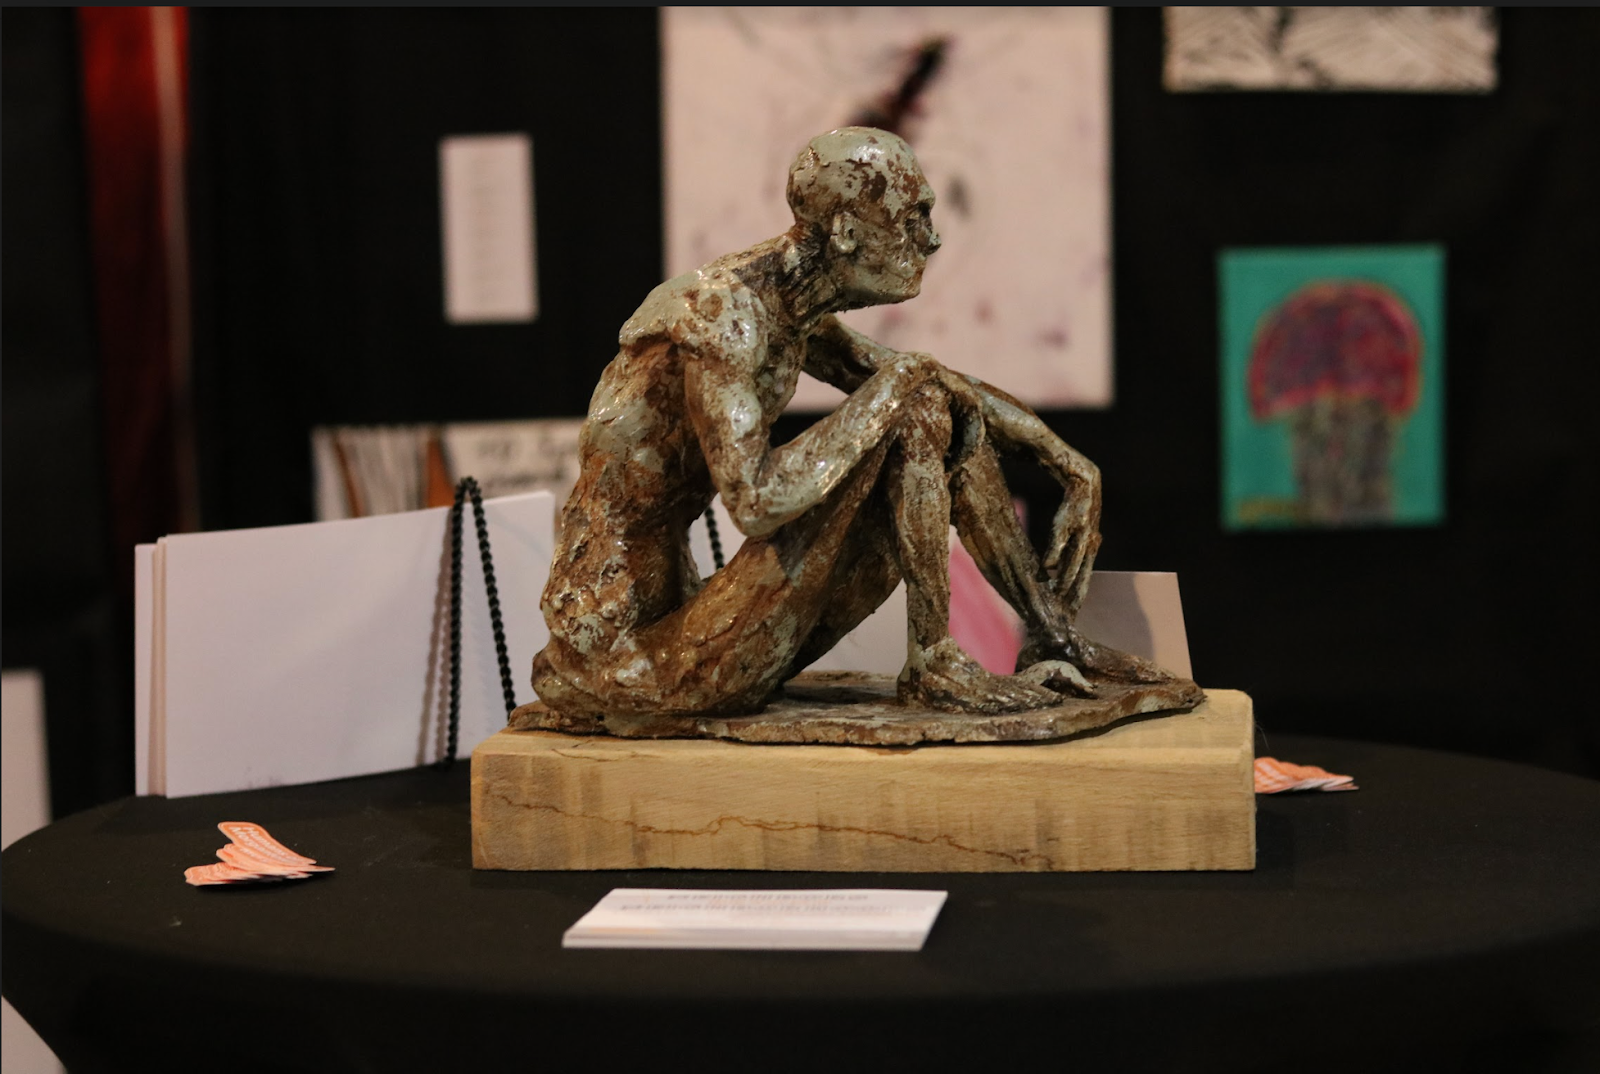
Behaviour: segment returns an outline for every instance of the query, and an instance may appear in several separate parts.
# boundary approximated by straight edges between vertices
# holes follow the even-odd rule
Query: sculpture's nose
[[[929,255],[935,252],[942,246],[942,240],[936,229],[930,226],[928,233],[926,244],[926,250]]]

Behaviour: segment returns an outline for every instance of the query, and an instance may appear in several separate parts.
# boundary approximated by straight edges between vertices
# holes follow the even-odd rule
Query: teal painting
[[[1228,249],[1219,255],[1221,377],[1222,521],[1227,530],[1431,525],[1443,521],[1444,276],[1445,250],[1433,245]]]

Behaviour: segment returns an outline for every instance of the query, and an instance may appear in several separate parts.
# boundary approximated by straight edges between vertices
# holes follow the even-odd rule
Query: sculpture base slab
[[[1250,697],[1239,691],[1215,690],[1192,712],[1126,720],[1106,730],[1063,741],[1003,744],[909,746],[759,745],[710,739],[626,739],[531,730],[504,730],[476,747],[472,757],[472,831],[475,868],[511,870],[682,868],[870,872],[1097,871],[1108,870],[1244,870],[1254,868],[1253,718]]]
[[[1157,683],[1127,684],[1095,679],[1095,698],[1066,697],[1050,708],[1005,714],[946,713],[899,703],[895,676],[851,671],[807,671],[790,680],[762,712],[751,715],[721,716],[652,714],[646,715],[569,716],[552,711],[538,701],[518,707],[509,717],[509,729],[559,731],[571,734],[604,734],[629,738],[715,738],[766,744],[912,745],[922,743],[1022,742],[1055,739],[1102,727],[1134,715],[1191,709],[1205,699],[1204,692],[1190,680],[1176,678]]]

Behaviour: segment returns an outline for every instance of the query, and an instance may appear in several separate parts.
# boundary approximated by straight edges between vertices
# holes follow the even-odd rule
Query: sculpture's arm
[[[939,378],[959,401],[979,411],[986,428],[1000,446],[1008,450],[1029,450],[1068,491],[1078,487],[1093,491],[1095,525],[1098,521],[1099,471],[1092,462],[1057,437],[1031,409],[1004,391],[971,376],[951,373],[925,355],[899,352],[874,341],[830,315],[821,320],[807,343],[805,369],[812,375],[847,392],[853,392],[887,362],[910,358],[933,364]]]
[[[976,389],[982,401],[986,425],[999,445],[1007,450],[1025,450],[1031,452],[1052,475],[1065,486],[1080,483],[1099,487],[1099,472],[1095,464],[1063,441],[1026,405],[1004,391],[970,375],[963,375],[963,379]]]
[[[804,369],[813,376],[848,393],[856,390],[875,372],[901,355],[898,351],[884,346],[839,321],[835,315],[830,314],[822,318],[807,340]]]
[[[807,372],[847,392],[854,392],[887,363],[909,358],[927,363],[951,393],[954,405],[966,413],[968,430],[961,443],[968,450],[986,435],[1005,451],[1029,451],[1062,486],[1065,495],[1052,523],[1052,534],[1043,562],[1054,578],[1057,590],[1075,611],[1086,593],[1094,556],[1100,544],[1101,480],[1097,466],[1055,435],[1031,409],[1005,392],[975,377],[953,374],[924,355],[906,355],[879,344],[830,315],[822,320],[808,341],[805,366]]]
[[[1056,589],[1075,611],[1081,604],[1101,539],[1099,530],[1102,498],[1101,477],[1098,467],[1074,448],[1062,441],[1031,409],[1002,390],[969,375],[964,379],[975,388],[982,402],[986,432],[1001,449],[1029,451],[1064,488],[1064,498],[1052,522],[1051,539],[1044,558],[1045,568],[1053,573]]]
[[[1001,446],[1009,450],[1029,449],[1064,487],[1080,483],[1098,489],[1099,473],[1093,463],[1059,439],[1031,409],[1004,391],[971,376],[950,373],[926,355],[896,351],[875,342],[830,314],[822,319],[808,339],[804,368],[808,373],[847,392],[855,392],[870,376],[888,363],[909,358],[932,363],[946,386],[964,402],[974,399],[966,387],[974,388],[985,423]]]
[[[687,413],[703,450],[712,479],[738,528],[749,537],[764,537],[825,499],[892,429],[909,394],[932,376],[936,367],[912,356],[897,356],[866,378],[840,407],[788,443],[775,448],[770,445],[771,418],[766,415],[757,390],[756,375],[761,358],[759,343],[739,352],[689,351],[683,368]],[[723,338],[758,339],[754,330]]]
[[[807,341],[804,368],[815,377],[852,394],[875,373],[891,364],[911,362],[925,364],[949,396],[953,415],[958,421],[960,430],[953,453],[953,464],[960,464],[982,441],[984,432],[982,404],[978,394],[966,378],[947,369],[929,355],[918,352],[902,352],[882,345],[846,325],[830,314],[823,318]]]

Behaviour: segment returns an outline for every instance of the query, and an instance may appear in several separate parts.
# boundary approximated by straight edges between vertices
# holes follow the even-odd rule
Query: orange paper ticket
[[[284,846],[275,839],[261,826],[250,822],[239,822],[227,821],[219,823],[218,827],[230,840],[248,850],[254,857],[284,865],[303,866],[315,864],[315,859],[301,855]]]
[[[212,864],[191,867],[184,872],[185,879],[190,885],[199,886],[222,884],[234,884],[246,882],[283,879],[276,876],[264,876],[255,872],[241,869],[226,862],[219,862]]]
[[[237,868],[265,876],[279,876],[299,878],[307,877],[316,872],[332,871],[332,867],[312,864],[304,866],[285,865],[260,858],[238,844],[231,843],[217,850],[216,854],[222,861]]]
[[[331,866],[317,865],[314,859],[294,852],[277,841],[260,825],[249,822],[226,821],[217,826],[231,841],[216,852],[219,862],[190,868],[185,871],[185,880],[193,886],[220,885],[308,878],[317,873],[334,871]]]
[[[1269,757],[1258,757],[1254,764],[1254,788],[1257,793],[1267,794],[1303,790],[1341,791],[1358,789],[1351,776],[1334,774],[1316,766],[1299,765]]]

